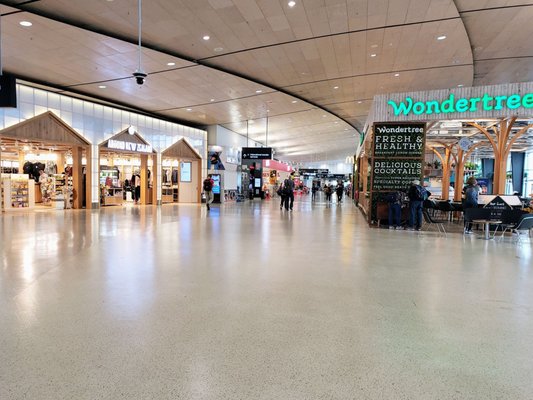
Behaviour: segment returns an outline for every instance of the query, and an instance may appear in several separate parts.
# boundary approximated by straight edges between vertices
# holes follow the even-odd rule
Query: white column
[[[154,167],[157,175],[157,183],[156,187],[157,193],[157,205],[161,205],[162,203],[162,154],[163,153],[159,152],[156,155],[156,166]]]
[[[99,146],[97,145],[91,145],[91,189],[92,208],[99,208],[100,204],[99,172],[100,166]]]

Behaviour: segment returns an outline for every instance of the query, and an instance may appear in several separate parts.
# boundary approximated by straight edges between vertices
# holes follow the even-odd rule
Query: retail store
[[[454,211],[453,204],[460,206],[464,181],[471,176],[475,177],[481,187],[480,204],[489,204],[497,197],[512,207],[526,202],[533,194],[528,191],[527,162],[533,149],[533,82],[490,86],[382,95],[376,96],[365,130],[365,140],[359,151],[357,161],[357,188],[359,205],[371,223],[385,219],[382,210],[386,211],[385,196],[392,191],[407,189],[413,180],[420,180],[439,202],[448,203],[448,209]]]
[[[194,148],[184,139],[180,140],[166,149],[162,153],[162,159],[161,188],[162,192],[161,199],[162,203],[199,203],[201,200],[202,176],[201,172],[202,158]]]
[[[153,173],[155,171],[154,167],[157,163],[156,153],[148,142],[138,133],[133,128],[129,127],[110,138],[99,145],[100,163],[99,177],[100,205],[104,206],[134,204],[144,205],[157,203],[156,189],[157,185],[157,175]]]
[[[51,111],[39,115],[4,129],[0,133],[1,148],[0,159],[2,174],[2,209],[6,211],[13,210],[29,210],[37,206],[59,209],[84,208],[90,200],[90,194],[87,189],[90,185],[90,178],[87,174],[87,160],[90,160],[90,143]]]

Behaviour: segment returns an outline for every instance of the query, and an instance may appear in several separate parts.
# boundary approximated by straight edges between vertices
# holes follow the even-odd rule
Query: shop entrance
[[[2,209],[6,211],[13,210],[33,209],[36,205],[59,209],[82,208],[86,206],[90,207],[90,192],[85,189],[90,187],[90,174],[87,174],[87,162],[90,158],[90,143],[54,114],[50,111],[0,131],[0,139],[1,143],[0,160],[2,175],[2,188],[1,199]]]
[[[99,149],[99,179],[100,201],[101,206],[136,204],[144,205],[155,204],[157,175],[153,173],[156,162],[156,155],[151,146],[141,135],[134,131],[126,129],[100,144]]]
[[[174,202],[187,203],[199,203],[201,200],[201,157],[195,149],[184,139],[180,140],[162,152],[162,203],[170,203]]]

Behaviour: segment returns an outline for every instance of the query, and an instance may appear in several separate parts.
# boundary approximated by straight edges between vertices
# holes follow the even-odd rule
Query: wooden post
[[[72,147],[72,162],[73,194],[73,209],[81,209],[83,205],[83,188],[82,153],[83,149],[80,147]]]
[[[23,151],[21,150],[19,150],[18,155],[19,163],[18,172],[19,174],[23,174],[23,168],[25,161],[25,155]]]
[[[146,154],[142,154],[141,157],[141,172],[140,170],[141,178],[141,187],[140,200],[140,204],[145,205],[147,205],[149,200],[148,193],[148,155]]]
[[[441,185],[442,189],[442,193],[441,196],[442,200],[449,200],[449,191],[450,181],[451,165],[452,155],[457,163],[457,159],[455,155],[452,151],[456,144],[449,145],[443,144],[445,151],[444,155],[441,155],[434,147],[430,147],[436,155],[440,158],[442,166],[442,181]]]

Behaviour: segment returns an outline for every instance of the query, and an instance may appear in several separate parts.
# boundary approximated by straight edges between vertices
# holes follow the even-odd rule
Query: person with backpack
[[[285,180],[283,184],[283,194],[285,201],[285,208],[287,211],[291,211],[293,210],[294,198],[294,186],[295,188],[294,182],[292,179],[292,174],[290,178],[285,179]]]
[[[387,197],[387,201],[389,206],[388,213],[388,223],[389,229],[401,229],[401,209],[402,201],[403,197],[401,191],[395,191],[390,193]]]
[[[413,181],[408,191],[408,196],[410,201],[409,230],[415,229],[419,232],[421,230],[423,214],[423,203],[430,195],[428,191],[421,185],[419,180],[413,180]]]
[[[214,181],[211,174],[209,174],[207,178],[203,181],[203,189],[205,194],[207,210],[210,210],[210,205],[213,201],[214,200],[214,196],[213,191]]]
[[[344,192],[344,186],[343,182],[339,180],[335,192],[336,190],[337,200],[338,204],[342,203],[342,199]]]

